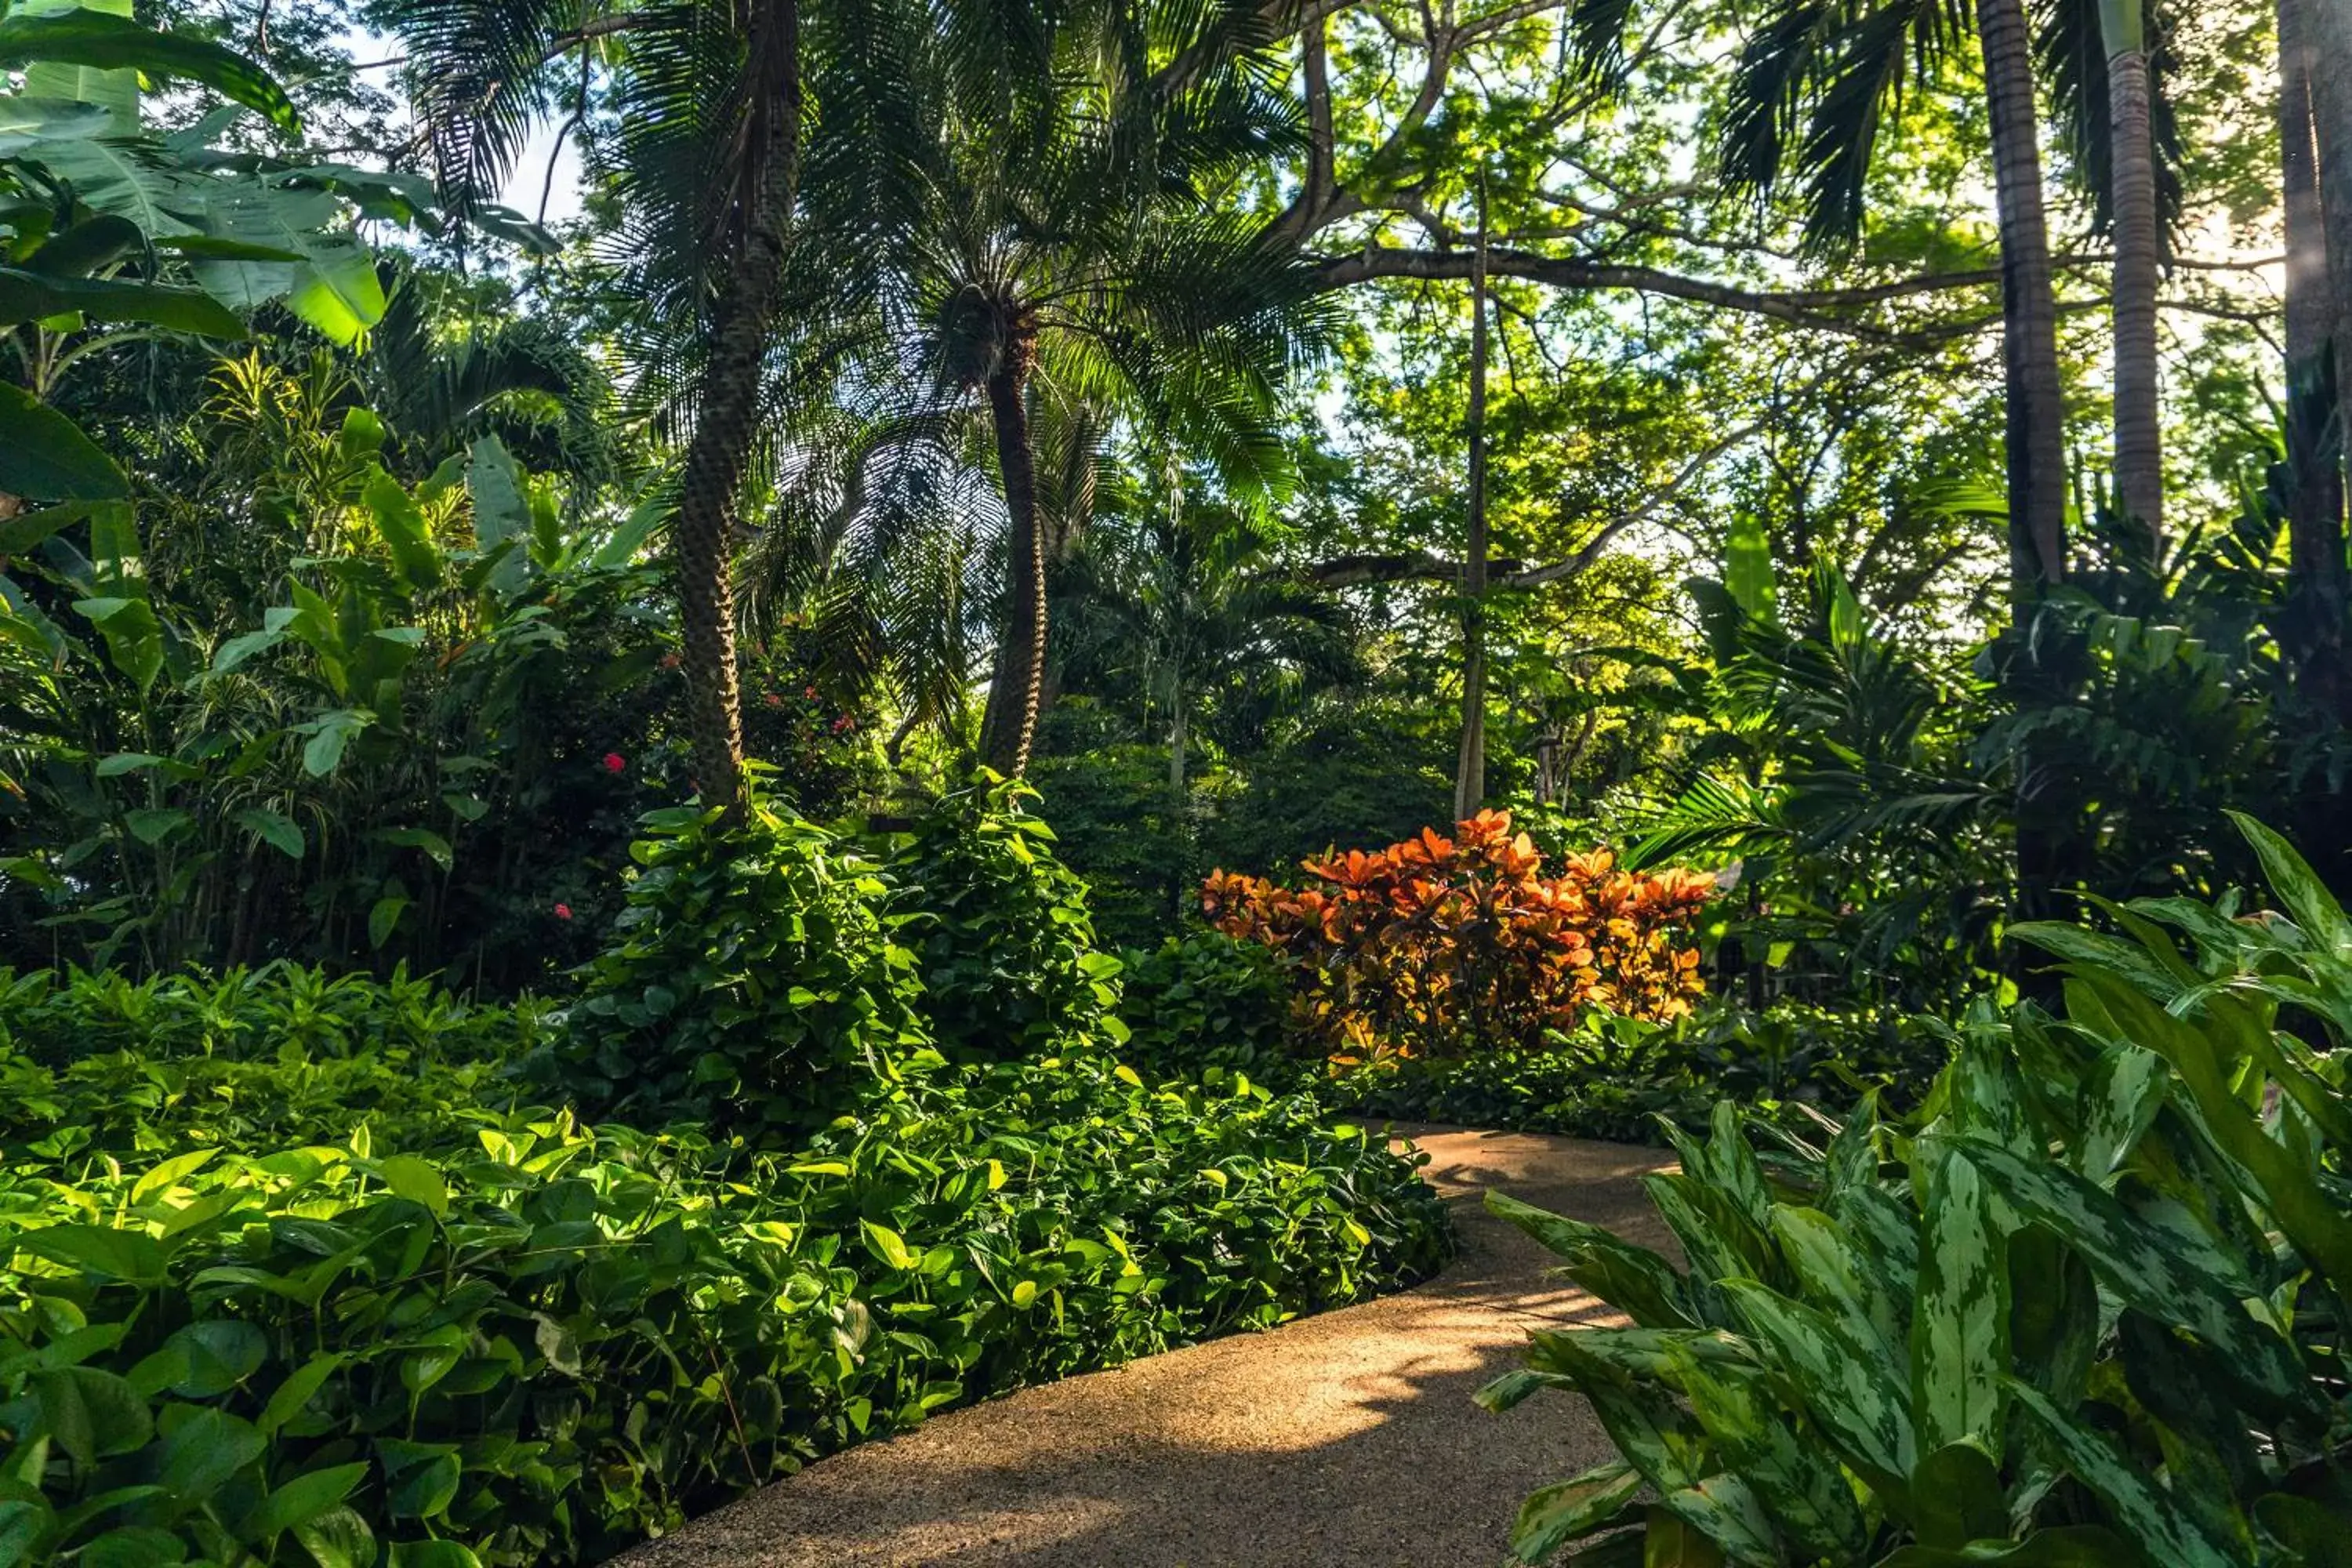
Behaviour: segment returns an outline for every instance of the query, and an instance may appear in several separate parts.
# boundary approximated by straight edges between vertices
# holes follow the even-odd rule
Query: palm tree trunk
[[[2338,710],[2343,696],[2342,626],[2347,584],[2345,521],[2346,492],[2338,447],[2337,384],[2329,363],[2337,311],[2330,291],[2328,243],[2315,140],[2313,38],[2307,0],[2277,0],[2281,75],[2280,117],[2285,238],[2285,354],[2288,392],[2286,492],[2292,608],[2285,652],[2297,686],[2322,710]]]
[[[1170,737],[1169,788],[1175,810],[1181,812],[1183,806],[1187,771],[1187,754],[1189,741],[1189,715],[1180,686],[1174,699]]]
[[[2117,486],[2126,512],[2147,530],[2152,542],[2161,543],[2163,489],[2157,298],[2159,265],[2159,241],[2149,58],[2146,48],[2144,0],[2101,0],[2100,14],[2107,56],[2115,260],[2113,283],[2115,463]]]
[[[2021,706],[2032,700],[2030,626],[2047,590],[2063,576],[2065,481],[2063,400],[2056,349],[2056,310],[2044,205],[2031,46],[2021,0],[1976,0],[1990,110],[2002,268],[2009,526],[2011,569],[2011,636],[2009,655],[2013,700]],[[2011,760],[2016,777],[2016,855],[2021,913],[2032,919],[2055,913],[2064,833],[2048,808],[2034,756],[2021,746]]]
[[[2021,0],[1976,0],[1990,113],[2003,286],[2008,487],[2013,606],[2021,619],[2063,574],[2065,481],[2063,400],[2056,347],[2056,310],[2044,201],[2031,44]]]
[[[988,378],[987,391],[1010,527],[1008,559],[1008,605],[983,724],[982,752],[989,766],[1010,778],[1024,772],[1033,743],[1043,684],[1047,628],[1044,540],[1038,519],[1025,388],[1036,349],[1033,340],[1017,336],[1007,347],[1003,362]]]
[[[1489,546],[1486,498],[1486,427],[1487,363],[1487,247],[1482,181],[1480,227],[1472,270],[1473,318],[1467,418],[1468,443],[1467,519],[1464,575],[1464,671],[1463,721],[1453,814],[1458,822],[1475,816],[1486,795],[1486,700],[1487,671],[1484,614]]]
[[[751,18],[750,115],[745,155],[752,160],[750,210],[713,316],[711,351],[699,376],[694,431],[688,446],[672,531],[696,784],[704,804],[733,811],[740,801],[743,752],[730,557],[739,496],[756,427],[761,370],[779,290],[785,237],[795,191],[800,110],[797,0],[765,0]]]

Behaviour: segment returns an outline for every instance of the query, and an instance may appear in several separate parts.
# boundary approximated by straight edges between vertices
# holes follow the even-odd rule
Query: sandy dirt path
[[[1406,1292],[1257,1333],[1237,1335],[949,1413],[906,1435],[842,1452],[621,1559],[623,1568],[1493,1568],[1522,1496],[1611,1457],[1609,1442],[1579,1400],[1545,1394],[1497,1416],[1469,1403],[1477,1387],[1516,1363],[1529,1328],[1617,1320],[1590,1296],[1544,1274],[1555,1258],[1483,1211],[1476,1192],[1488,1185],[1656,1246],[1663,1234],[1637,1184],[1641,1173],[1667,1166],[1657,1151],[1533,1135],[1405,1128],[1433,1160],[1425,1173],[1453,1203],[1463,1254],[1444,1274]]]

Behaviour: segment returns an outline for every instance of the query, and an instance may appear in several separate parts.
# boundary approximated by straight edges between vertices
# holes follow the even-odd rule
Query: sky
[[[533,219],[541,218],[542,192],[546,196],[544,221],[552,227],[577,216],[582,209],[582,170],[576,141],[565,138],[558,151],[559,125],[552,118],[536,127],[499,197],[499,202]],[[397,60],[403,50],[397,40],[364,28],[352,28],[340,40],[355,60],[372,66],[361,74],[398,99]],[[550,155],[555,158],[551,182],[550,178]]]

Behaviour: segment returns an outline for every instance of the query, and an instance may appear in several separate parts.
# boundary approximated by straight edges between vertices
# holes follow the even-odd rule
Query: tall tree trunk
[[[2047,591],[2063,576],[2065,484],[2063,398],[2056,350],[2056,312],[2044,203],[2031,46],[2021,0],[1976,0],[1989,101],[2001,256],[2006,394],[2006,435],[2011,611],[2008,676],[2012,702],[2021,707],[2033,700],[2030,628]],[[2049,806],[2046,787],[2032,751],[2021,746],[2011,761],[2016,778],[2016,854],[2021,912],[2031,919],[2054,914],[2065,834]]]
[[[1009,777],[1024,773],[1032,746],[1042,691],[1047,631],[1044,535],[1039,526],[1026,394],[1035,353],[1034,339],[1016,333],[1008,344],[1003,363],[988,379],[987,390],[1010,527],[1008,556],[1009,598],[983,727],[982,752],[988,765]]]
[[[2144,0],[2099,0],[2109,88],[2113,226],[2116,252],[2113,280],[2115,464],[2117,486],[2126,512],[2147,530],[2153,543],[2161,544],[2163,493],[2158,317],[2159,241],[2150,65],[2146,45]]]
[[[1486,795],[1486,702],[1487,678],[1485,609],[1489,547],[1486,499],[1486,431],[1487,363],[1487,238],[1482,181],[1480,223],[1472,273],[1473,320],[1467,416],[1468,455],[1466,540],[1462,585],[1464,595],[1464,681],[1462,732],[1454,805],[1457,822],[1475,815]]]
[[[2285,352],[2288,399],[2285,496],[2290,547],[2289,664],[2300,689],[2322,710],[2338,711],[2344,700],[2342,626],[2347,595],[2344,484],[2336,379],[2329,363],[2337,314],[2329,279],[2329,250],[2315,140],[2313,40],[2308,0],[2277,0],[2281,78],[2280,119],[2285,239]]]
[[[711,352],[699,376],[695,420],[672,529],[696,781],[703,804],[734,810],[740,800],[743,752],[730,558],[740,492],[755,432],[761,370],[778,297],[786,233],[795,193],[801,104],[797,0],[766,0],[751,13],[746,157],[751,159],[750,198],[738,250],[728,269],[713,318]]]
[[[2065,483],[2063,398],[2056,346],[2056,312],[2043,192],[2031,46],[2021,0],[1976,0],[1990,106],[2002,270],[2008,487],[2013,603],[2021,619],[2063,574]]]

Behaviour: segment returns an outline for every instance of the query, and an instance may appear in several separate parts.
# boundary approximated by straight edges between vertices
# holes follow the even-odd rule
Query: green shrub
[[[1346,1073],[1317,1089],[1328,1103],[1370,1116],[1636,1142],[1661,1142],[1661,1118],[1690,1130],[1706,1126],[1714,1103],[1727,1096],[1767,1111],[1789,1125],[1803,1125],[1807,1108],[1842,1111],[1874,1089],[1888,1102],[1915,1105],[1949,1057],[1948,1032],[1934,1021],[1846,1013],[1781,1002],[1760,1013],[1717,1007],[1667,1026],[1607,1014],[1590,1014],[1572,1034],[1553,1034],[1540,1049],[1485,1049],[1459,1058],[1416,1058]]]
[[[684,1118],[772,1139],[796,1126],[818,1122],[897,1071],[897,1058],[924,1043],[913,957],[893,939],[901,921],[882,911],[884,887],[872,862],[832,833],[779,811],[755,794],[734,824],[688,807],[651,814],[632,855],[639,867],[613,939],[587,968],[561,1062],[563,1087],[589,1105],[642,1121]]]
[[[1060,1050],[1102,1037],[1117,1040],[1118,960],[1097,951],[1085,884],[1055,858],[1052,829],[1024,808],[1035,792],[984,773],[971,786],[949,795],[893,843],[887,867],[895,889],[889,906],[916,957],[931,1038],[953,1060],[1002,1059]]]
[[[1124,955],[1122,1016],[1129,1032],[1120,1056],[1150,1077],[1189,1079],[1213,1068],[1238,1071],[1267,1083],[1320,1077],[1321,1061],[1300,1057],[1288,1043],[1289,991],[1276,957],[1266,946],[1205,929],[1168,939],[1155,952],[1130,951]]]
[[[278,963],[213,976],[192,972],[135,983],[117,972],[0,973],[0,1145],[32,1145],[57,1155],[86,1151],[132,1158],[206,1146],[253,1148],[341,1142],[359,1125],[390,1146],[417,1150],[472,1140],[472,1130],[452,1108],[503,1112],[530,1097],[510,1080],[508,1065],[555,1036],[543,1003],[478,1006],[398,972],[390,982]]]
[[[120,971],[0,971],[0,1043],[44,1062],[58,1066],[97,1052],[126,1052],[152,1058],[205,1057],[278,1059],[290,1049],[308,1058],[352,1058],[397,1053],[451,1062],[507,1060],[548,1037],[548,1005],[527,999],[512,1005],[476,1005],[429,980],[413,978],[401,967],[387,981],[278,962],[255,969],[236,968],[216,975],[194,969],[136,982]]]
[[[100,1564],[304,1561],[450,1568],[593,1562],[843,1443],[910,1423],[947,1403],[1370,1294],[1427,1272],[1445,1250],[1443,1210],[1405,1164],[1359,1130],[1326,1130],[1306,1101],[1146,1091],[1130,1073],[1087,1056],[961,1071],[878,1101],[794,1157],[745,1162],[699,1137],[583,1130],[550,1112],[482,1127],[475,1150],[425,1159],[369,1143],[254,1154],[200,1148],[135,1170],[100,1160],[11,1160],[0,1182],[0,1539],[10,1563]]]
[[[1569,1541],[1603,1537],[1577,1561],[1877,1563],[1909,1568],[1993,1562],[2127,1568],[2315,1567],[2352,1561],[2352,1406],[2341,1336],[2352,1279],[2352,1190],[2344,1167],[2352,1125],[2342,1063],[2352,1024],[2352,922],[2283,840],[2244,823],[2287,914],[2252,921],[2182,899],[2105,907],[2124,934],[2041,924],[2017,932],[2065,960],[2065,1016],[1981,1008],[1967,1021],[1954,1061],[1916,1119],[1890,1126],[1867,1103],[1822,1146],[1775,1133],[1768,1167],[1726,1101],[1704,1147],[1677,1135],[1681,1171],[1648,1178],[1656,1207],[1689,1263],[1686,1270],[1597,1229],[1489,1194],[1488,1203],[1569,1259],[1566,1274],[1632,1317],[1634,1328],[1538,1332],[1526,1369],[1497,1380],[1481,1397],[1498,1407],[1550,1386],[1584,1394],[1622,1458],[1529,1498],[1514,1539],[1521,1560],[1540,1563]],[[2284,1002],[2335,1036],[2325,1055],[2277,1024]]]

